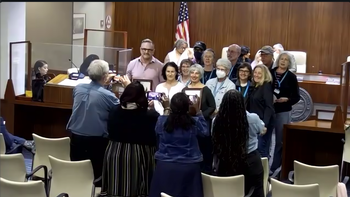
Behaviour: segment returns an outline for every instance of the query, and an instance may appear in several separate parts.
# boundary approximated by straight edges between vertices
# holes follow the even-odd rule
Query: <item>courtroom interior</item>
[[[185,197],[250,196],[255,197],[280,196],[321,197],[350,196],[350,109],[350,2],[1,2],[0,7],[0,98],[0,196],[62,196]]]

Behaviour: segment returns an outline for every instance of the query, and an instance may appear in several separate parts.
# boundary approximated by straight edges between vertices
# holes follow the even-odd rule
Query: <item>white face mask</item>
[[[220,79],[226,77],[226,73],[224,71],[220,70],[216,70],[217,79],[218,78]]]

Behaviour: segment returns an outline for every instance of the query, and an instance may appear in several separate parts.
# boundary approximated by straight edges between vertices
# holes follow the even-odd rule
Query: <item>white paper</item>
[[[58,84],[58,85],[67,86],[71,86],[75,87],[77,85],[82,83],[83,84],[89,84],[91,81],[91,79],[87,78],[83,78],[85,79],[80,79],[76,80],[66,79],[62,81],[59,83]]]

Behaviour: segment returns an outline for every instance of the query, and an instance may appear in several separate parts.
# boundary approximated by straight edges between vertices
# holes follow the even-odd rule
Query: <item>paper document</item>
[[[86,78],[82,79],[74,80],[66,79],[64,80],[59,83],[58,84],[58,85],[67,86],[71,86],[75,87],[77,85],[82,83],[84,84],[88,84],[92,81],[90,80],[92,79]]]

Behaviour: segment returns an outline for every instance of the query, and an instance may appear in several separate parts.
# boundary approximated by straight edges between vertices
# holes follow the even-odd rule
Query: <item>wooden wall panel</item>
[[[143,39],[148,38],[154,41],[155,47],[155,56],[161,61],[163,61],[167,53],[172,49],[173,43],[174,32],[173,15],[174,8],[173,2],[115,2],[115,30],[120,31],[128,31],[128,47],[133,48],[133,57],[138,57],[140,54],[140,44]]]
[[[198,39],[206,42],[207,46],[214,49],[219,58],[223,47],[233,43],[249,46],[251,50],[251,58],[254,58],[256,51],[264,45],[272,45],[276,43],[282,43],[286,50],[298,50],[307,52],[307,72],[317,73],[320,69],[326,74],[336,74],[340,72],[340,66],[350,54],[350,4],[346,2],[189,2],[190,30],[190,41],[191,47]],[[152,39],[156,45],[155,56],[162,61],[167,53],[171,50],[175,39],[174,35],[180,2],[167,2],[157,3],[151,2],[135,3],[117,2],[116,7],[115,30],[127,30],[129,35],[129,47],[135,48],[133,56],[139,56],[138,48],[142,39],[148,37]]]

